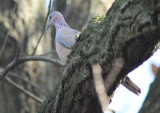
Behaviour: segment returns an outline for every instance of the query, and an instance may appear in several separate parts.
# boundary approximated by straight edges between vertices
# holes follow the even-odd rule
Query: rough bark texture
[[[138,112],[141,113],[156,113],[160,112],[160,97],[159,99],[160,92],[159,87],[160,89],[160,69],[159,67],[157,74],[156,73],[156,78],[154,82],[151,84],[149,92],[144,103],[143,104],[143,105],[140,111]]]
[[[38,111],[38,113],[100,113],[102,112],[96,95],[92,78],[91,66],[95,63],[99,63],[103,69],[103,77],[105,78],[109,72],[115,59],[119,57],[124,59],[125,65],[114,84],[107,93],[111,96],[119,83],[122,81],[126,74],[138,66],[144,61],[152,55],[155,50],[155,46],[157,45],[160,40],[160,34],[159,30],[160,26],[160,0],[135,0],[131,1],[121,0],[116,0],[112,7],[105,16],[100,17],[96,17],[92,20],[90,22],[87,28],[86,28],[78,39],[69,56],[69,59],[63,70],[61,83],[56,93],[50,95],[42,105]]]

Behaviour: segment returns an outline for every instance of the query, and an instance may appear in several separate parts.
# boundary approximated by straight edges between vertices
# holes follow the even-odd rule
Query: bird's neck
[[[55,24],[56,29],[58,29],[64,27],[69,27],[65,21],[57,21]]]

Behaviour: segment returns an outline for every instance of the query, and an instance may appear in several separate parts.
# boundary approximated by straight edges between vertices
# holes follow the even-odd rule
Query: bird
[[[68,55],[70,54],[72,46],[75,44],[76,40],[76,39],[80,34],[81,32],[77,30],[70,28],[68,24],[66,22],[63,16],[60,12],[56,11],[54,11],[50,13],[48,17],[48,24],[46,28],[47,31],[51,25],[55,26],[56,30],[55,43],[56,47],[56,51],[59,57],[63,63],[66,63]],[[123,83],[122,81],[122,85],[124,86],[132,92],[137,95],[139,95],[141,92],[140,88],[132,81],[130,80],[128,76],[127,75],[125,79]]]
[[[63,63],[66,63],[68,55],[70,54],[72,46],[74,45],[77,37],[78,35],[79,37],[80,33],[78,30],[75,30],[69,27],[69,26],[66,22],[63,16],[60,12],[56,11],[53,11],[53,12],[49,14],[48,19],[48,24],[46,28],[46,30],[52,25],[54,25],[56,29],[56,35],[55,39],[56,51],[59,57]]]

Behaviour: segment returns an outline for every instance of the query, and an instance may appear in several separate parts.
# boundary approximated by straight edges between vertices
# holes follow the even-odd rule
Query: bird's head
[[[60,12],[56,11],[53,11],[53,12],[49,14],[48,19],[48,26],[47,24],[46,31],[51,25],[55,25],[56,22],[61,21],[65,21],[63,16]]]

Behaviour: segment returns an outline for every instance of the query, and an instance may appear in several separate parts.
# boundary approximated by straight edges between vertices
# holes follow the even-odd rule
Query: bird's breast
[[[55,39],[56,50],[59,57],[64,63],[67,61],[67,56],[70,54],[71,50],[71,49],[66,47],[60,43],[56,40]]]

